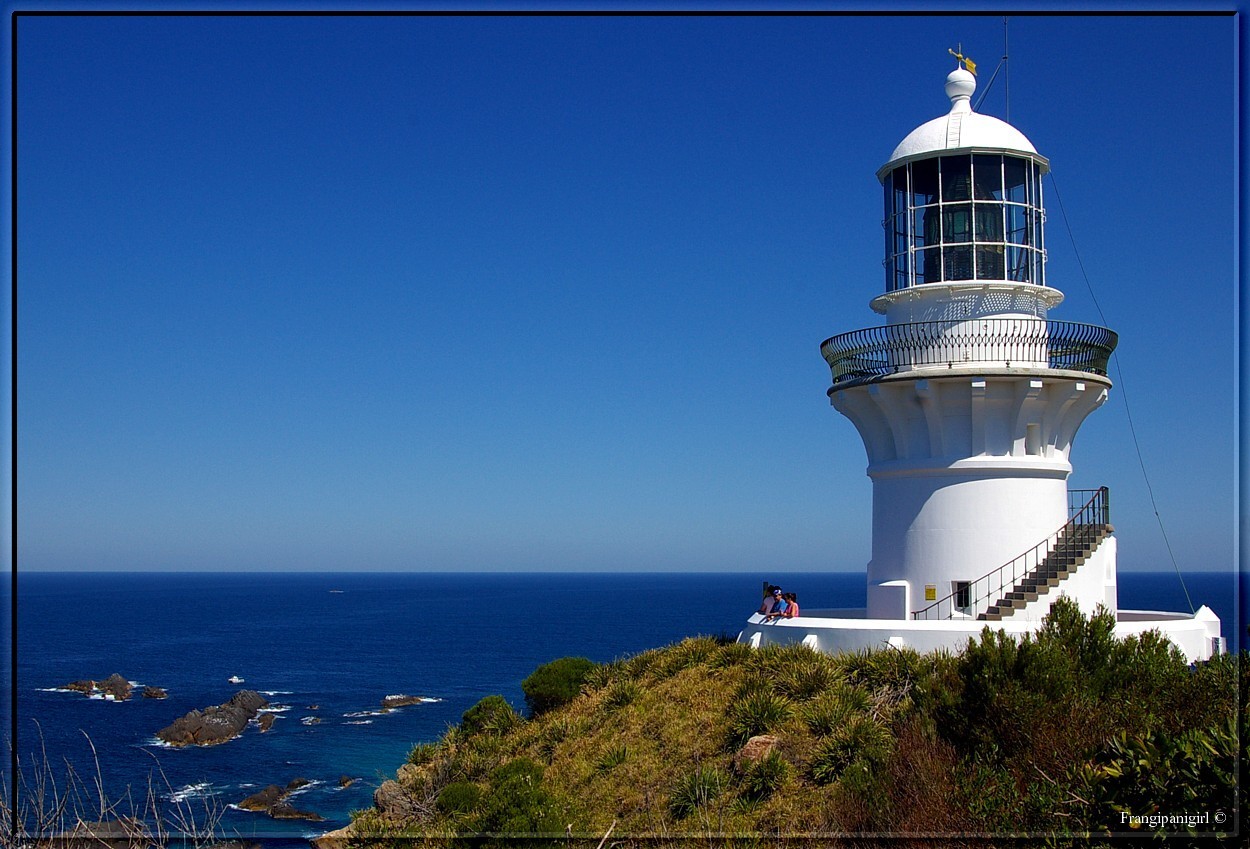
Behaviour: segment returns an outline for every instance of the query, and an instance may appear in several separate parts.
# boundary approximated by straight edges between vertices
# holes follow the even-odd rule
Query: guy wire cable
[[[1169,541],[1155,498],[1135,429],[1127,396],[1126,386],[1116,353],[1112,352],[1112,359],[1115,364],[1117,378],[1127,417],[1130,433],[1146,486],[1150,502],[1160,529],[1166,549],[1173,565],[1192,615],[1195,610]],[[1072,245],[1075,256],[1089,294],[1104,326],[1108,326],[1108,322],[1099,304],[1080,256],[1075,240],[1061,197],[1053,171],[1049,173],[1052,187]]]

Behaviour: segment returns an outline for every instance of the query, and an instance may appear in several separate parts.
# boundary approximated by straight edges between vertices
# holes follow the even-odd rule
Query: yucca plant
[[[701,766],[693,772],[685,775],[677,782],[670,796],[669,809],[673,816],[678,819],[685,818],[718,797],[728,784],[728,779],[725,773],[713,766]]]
[[[630,704],[641,694],[641,689],[635,681],[626,679],[615,682],[606,689],[602,705],[608,710],[617,710]]]
[[[787,779],[791,773],[791,766],[777,751],[772,751],[749,766],[742,778],[742,795],[752,801],[761,801],[772,795]]]
[[[610,747],[596,762],[596,770],[603,772],[609,771],[627,760],[629,754],[628,749],[624,744]]]
[[[740,746],[752,737],[772,730],[786,721],[793,715],[793,706],[789,699],[780,694],[768,691],[762,691],[753,693],[729,707],[728,717],[729,743],[734,746]]]
[[[851,768],[866,771],[882,761],[888,752],[889,736],[883,728],[869,718],[858,716],[852,718],[820,742],[812,758],[809,769],[811,778],[819,784],[828,784],[841,778]]]

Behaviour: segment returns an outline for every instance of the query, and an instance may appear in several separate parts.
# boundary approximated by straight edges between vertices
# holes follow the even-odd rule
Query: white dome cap
[[[971,109],[970,100],[977,84],[974,75],[962,68],[957,68],[946,77],[945,91],[951,102],[951,108],[948,114],[922,124],[905,137],[892,153],[888,162],[878,173],[882,174],[899,160],[912,158],[929,153],[968,148],[1014,151],[1039,156],[1031,142],[1016,128],[997,118],[977,113]]]

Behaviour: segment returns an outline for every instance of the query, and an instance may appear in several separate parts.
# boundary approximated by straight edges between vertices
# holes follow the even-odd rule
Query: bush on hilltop
[[[582,686],[591,670],[597,665],[583,657],[564,657],[539,667],[522,682],[522,688],[531,716],[536,716],[568,704],[580,693]]]

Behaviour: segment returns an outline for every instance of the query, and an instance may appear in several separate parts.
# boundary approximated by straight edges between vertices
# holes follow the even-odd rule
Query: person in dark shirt
[[[779,588],[773,593],[774,602],[772,608],[766,615],[766,619],[773,619],[787,616],[787,611],[789,604],[785,595],[784,596]]]

